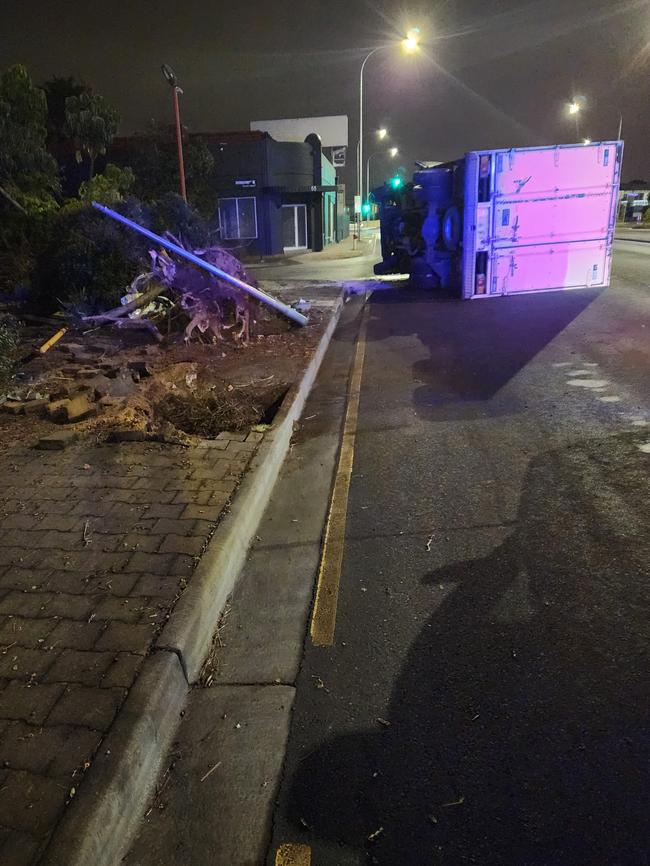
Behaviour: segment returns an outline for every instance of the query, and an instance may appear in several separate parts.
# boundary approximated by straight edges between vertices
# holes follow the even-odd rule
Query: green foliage
[[[77,81],[72,77],[53,77],[43,84],[47,102],[47,118],[48,144],[59,143],[67,139],[66,126],[66,98],[73,96],[77,97],[84,93],[90,93],[91,89],[88,85]]]
[[[40,208],[40,202],[52,203],[59,190],[58,166],[45,147],[47,131],[47,106],[45,92],[33,84],[26,68],[15,64],[0,75],[0,185],[27,210]]]
[[[206,246],[210,243],[210,230],[208,224],[197,211],[184,201],[181,196],[174,193],[167,193],[152,205],[153,217],[153,231],[159,234],[169,231],[189,248],[200,248]]]
[[[133,171],[128,167],[122,169],[113,164],[109,163],[102,174],[96,175],[89,180],[82,183],[79,190],[79,197],[82,203],[88,204],[94,201],[107,205],[112,205],[123,200],[125,195],[133,185],[135,178]]]
[[[126,288],[145,265],[147,246],[141,236],[129,231],[86,205],[74,210],[62,210],[58,215],[49,241],[38,257],[32,280],[31,303],[43,311],[52,311],[62,305],[67,308],[74,307],[76,311],[85,313],[99,311],[117,305]]]
[[[155,201],[161,199],[166,193],[176,193],[179,188],[179,177],[177,147],[173,128],[152,121],[147,132],[134,137],[128,155],[128,161],[134,171],[136,178],[134,193],[140,198],[146,201]],[[213,181],[214,159],[207,145],[202,139],[193,138],[184,143],[184,159],[188,200],[204,214],[213,214],[216,206],[215,185]]]
[[[9,383],[14,364],[15,356],[19,343],[19,329],[17,321],[9,316],[0,321],[0,393],[4,390]]]
[[[65,132],[74,140],[77,151],[77,158],[80,163],[86,155],[89,159],[89,179],[93,178],[95,160],[100,154],[105,154],[117,131],[119,120],[119,113],[100,95],[85,91],[77,96],[68,96],[65,101],[65,111],[66,119]]]

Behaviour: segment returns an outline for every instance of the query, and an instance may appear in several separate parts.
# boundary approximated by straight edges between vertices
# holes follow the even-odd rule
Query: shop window
[[[219,199],[219,212],[221,231],[222,239],[253,239],[258,237],[256,206],[256,197],[232,197]]]

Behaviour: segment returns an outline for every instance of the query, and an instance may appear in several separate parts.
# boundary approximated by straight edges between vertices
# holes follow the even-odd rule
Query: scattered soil
[[[23,329],[22,360],[8,389],[11,401],[47,398],[52,401],[84,393],[93,404],[93,416],[82,421],[62,425],[41,413],[12,415],[0,410],[0,448],[16,443],[33,443],[63,426],[100,440],[125,429],[143,432],[145,437],[161,441],[190,442],[192,437],[211,438],[226,430],[243,432],[260,423],[269,424],[288,389],[300,377],[322,335],[327,315],[312,309],[307,327],[287,326],[285,319],[278,322],[276,332],[260,334],[244,346],[225,341],[217,343],[183,342],[181,334],[174,334],[158,345],[144,332],[105,328],[86,331],[72,328],[47,354],[39,355],[35,350],[58,329],[44,323]]]

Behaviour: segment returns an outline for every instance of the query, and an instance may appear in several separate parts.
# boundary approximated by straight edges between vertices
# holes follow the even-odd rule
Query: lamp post
[[[360,70],[359,87],[359,137],[357,153],[357,193],[359,197],[360,204],[363,204],[363,77],[366,64],[371,57],[379,51],[385,49],[393,47],[393,44],[378,46],[370,51],[363,60]],[[407,53],[412,54],[418,52],[420,39],[418,27],[409,30],[405,37],[401,42],[402,49]]]
[[[366,164],[366,190],[368,196],[370,193],[370,163],[373,157],[377,156],[379,154],[386,153],[393,159],[397,156],[399,152],[397,147],[392,147],[387,150],[380,150],[376,151],[369,155]]]
[[[167,64],[163,64],[161,68],[163,75],[172,88],[173,94],[173,102],[179,168],[180,186],[180,194],[184,201],[187,202],[182,137],[179,102],[178,96],[183,93],[182,89],[178,86],[176,76],[173,70]]]

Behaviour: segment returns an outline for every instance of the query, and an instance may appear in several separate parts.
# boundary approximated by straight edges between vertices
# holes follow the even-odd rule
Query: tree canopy
[[[47,127],[47,105],[45,91],[34,85],[26,68],[21,65],[15,65],[0,74],[0,184],[5,194],[27,209],[41,209],[54,204],[54,197],[60,189],[58,167],[56,162],[46,149]]]

